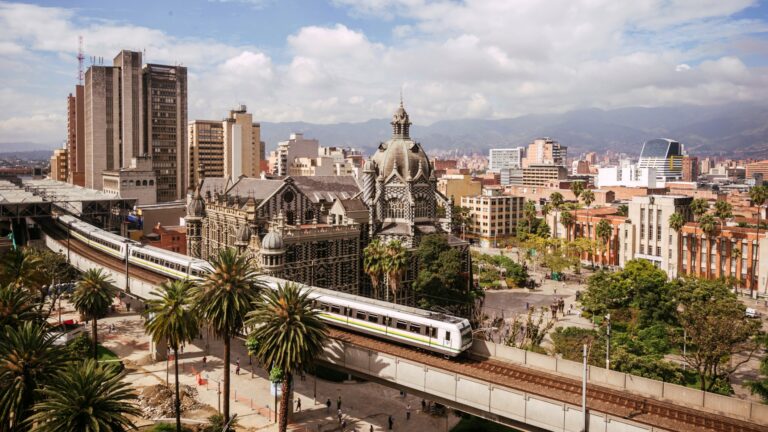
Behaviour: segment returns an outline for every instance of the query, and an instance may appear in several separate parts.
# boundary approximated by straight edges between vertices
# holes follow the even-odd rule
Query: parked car
[[[760,316],[760,314],[756,309],[752,308],[746,308],[745,315],[750,318],[759,318]]]

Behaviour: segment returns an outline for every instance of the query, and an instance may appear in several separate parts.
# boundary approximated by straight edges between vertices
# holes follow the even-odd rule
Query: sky
[[[77,83],[78,36],[83,36],[86,68],[92,57],[102,57],[108,65],[121,48],[146,52],[145,62],[184,65],[189,69],[189,119],[219,119],[238,104],[246,104],[256,121],[356,122],[389,117],[398,104],[401,91],[413,123],[430,124],[438,120],[479,118],[490,119],[591,107],[662,106],[768,100],[768,1],[742,0],[306,0],[77,0],[28,3],[0,2],[0,146],[22,142],[59,145],[66,137],[66,97]]]

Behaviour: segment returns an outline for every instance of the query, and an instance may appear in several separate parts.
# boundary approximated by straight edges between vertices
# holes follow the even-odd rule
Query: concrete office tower
[[[539,138],[530,143],[525,154],[523,168],[527,167],[531,165],[559,165],[564,166],[567,156],[567,147],[560,145],[560,143],[549,138]]]
[[[495,172],[501,172],[502,169],[508,168],[517,169],[522,168],[522,163],[525,156],[525,147],[518,147],[516,148],[490,149],[489,156],[489,170]]]
[[[123,50],[113,59],[113,66],[119,70],[119,80],[117,84],[117,89],[119,93],[116,115],[116,122],[120,130],[120,167],[126,167],[130,165],[133,158],[147,153],[143,141],[143,105],[142,100],[143,96],[142,87],[142,53]]]
[[[246,105],[241,105],[238,109],[230,110],[229,115],[223,122],[224,160],[224,177],[232,177],[233,181],[242,175],[249,177],[256,177],[260,175],[261,160],[263,160],[263,151],[260,136],[260,123],[253,123],[252,114],[248,113]]]
[[[646,141],[643,145],[638,164],[638,168],[655,168],[657,179],[661,182],[673,180],[680,180],[682,177],[682,159],[684,155],[682,146],[679,142],[664,138]]]
[[[303,157],[308,158],[317,158],[319,150],[319,143],[317,139],[304,139],[302,133],[294,133],[290,135],[290,140],[279,142],[275,154],[275,165],[272,169],[272,174],[283,175],[288,175],[288,169],[295,159]]]
[[[77,186],[85,186],[85,126],[84,103],[84,85],[76,85],[74,94],[69,94],[67,101],[68,110],[67,123],[67,147],[69,172],[66,181]]]
[[[53,154],[50,159],[50,178],[57,181],[66,181],[68,177],[68,150],[65,148],[54,150]]]
[[[157,174],[157,202],[171,201],[183,198],[187,191],[188,172],[187,151],[187,71],[185,67],[148,64],[143,67],[144,115],[144,140],[149,154],[152,158],[153,167]]]
[[[189,185],[192,187],[199,184],[200,180],[200,173],[198,168],[201,168],[203,177],[224,177],[224,123],[220,121],[206,120],[195,120],[188,123],[188,135],[189,143],[188,147],[189,175]]]
[[[116,117],[115,112],[119,110],[119,69],[109,66],[94,66],[88,68],[85,74],[84,96],[85,148],[84,156],[85,178],[85,187],[100,190],[102,189],[102,171],[120,169],[119,158],[120,127],[115,121]]]

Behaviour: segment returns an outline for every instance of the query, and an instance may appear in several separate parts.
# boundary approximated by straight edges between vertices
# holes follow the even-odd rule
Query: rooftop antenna
[[[77,54],[78,64],[78,84],[83,85],[84,76],[83,65],[84,60],[83,45],[83,36],[81,35],[77,38],[79,39],[78,56]]]

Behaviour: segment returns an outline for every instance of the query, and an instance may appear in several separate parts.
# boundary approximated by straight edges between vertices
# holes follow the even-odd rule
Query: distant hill
[[[533,114],[509,119],[489,120],[449,120],[439,121],[428,126],[413,125],[410,134],[425,146],[427,151],[448,150],[456,149],[465,153],[487,153],[488,148],[525,145],[536,137],[549,136],[568,146],[570,155],[586,151],[604,151],[608,149],[634,154],[639,153],[641,143],[651,138],[666,137],[681,141],[691,153],[697,155],[720,155],[734,157],[768,158],[768,106],[742,103],[717,106],[687,106],[652,108],[635,107],[610,110],[586,109],[556,114]],[[262,122],[262,138],[272,150],[279,141],[287,139],[291,132],[303,132],[307,138],[318,138],[323,146],[347,146],[359,148],[370,154],[380,142],[389,138],[391,131],[387,118],[357,123],[315,124],[302,122],[280,123]]]
[[[30,161],[37,160],[48,160],[52,156],[53,150],[43,150],[21,151],[3,151],[2,144],[0,144],[0,159],[18,159]]]

